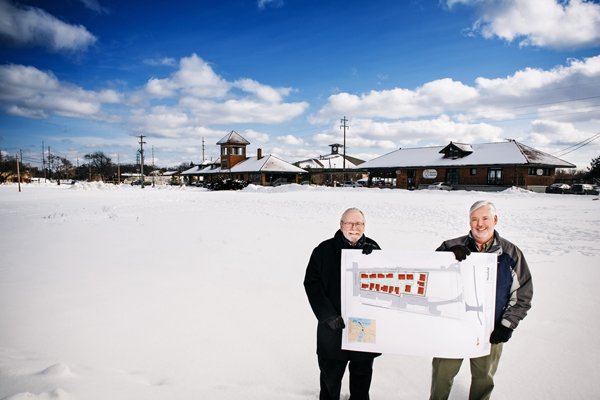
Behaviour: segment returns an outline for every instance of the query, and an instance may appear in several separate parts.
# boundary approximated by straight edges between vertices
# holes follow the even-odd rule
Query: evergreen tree
[[[600,156],[597,157],[592,159],[590,166],[587,173],[588,178],[591,178],[600,179]]]

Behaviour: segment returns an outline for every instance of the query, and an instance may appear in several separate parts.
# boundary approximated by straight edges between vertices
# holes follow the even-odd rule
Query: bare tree
[[[102,151],[98,151],[92,154],[86,154],[84,157],[88,162],[91,166],[96,174],[100,175],[102,181],[105,181],[107,178],[112,176],[114,172],[114,165],[110,157],[106,156]]]
[[[58,185],[60,185],[60,179],[65,178],[67,179],[73,176],[75,169],[72,163],[66,158],[50,154],[48,157],[49,164],[52,166],[52,171],[57,179]]]

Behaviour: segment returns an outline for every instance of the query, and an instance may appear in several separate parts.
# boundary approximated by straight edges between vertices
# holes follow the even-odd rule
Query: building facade
[[[477,144],[468,144],[451,142],[446,146],[400,149],[362,164],[356,168],[369,173],[369,186],[385,186],[412,190],[426,187],[435,182],[449,182],[455,189],[499,191],[514,186],[520,187],[535,191],[541,191],[554,182],[556,168],[575,168],[575,165],[515,141],[511,140],[504,142]]]

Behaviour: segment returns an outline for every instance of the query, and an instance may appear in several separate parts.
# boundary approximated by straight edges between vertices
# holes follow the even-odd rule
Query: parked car
[[[344,181],[343,187],[363,187],[358,182],[352,181],[346,181],[345,183]]]
[[[575,184],[571,186],[571,193],[576,194],[580,194],[584,195],[587,194],[594,195],[598,195],[599,193],[592,185],[588,184]]]
[[[558,194],[570,193],[571,186],[567,184],[559,183],[554,183],[547,187],[545,190],[546,193],[560,193]]]
[[[446,182],[436,182],[434,183],[429,185],[428,188],[430,190],[444,190],[448,191],[453,190],[453,188],[451,184]]]

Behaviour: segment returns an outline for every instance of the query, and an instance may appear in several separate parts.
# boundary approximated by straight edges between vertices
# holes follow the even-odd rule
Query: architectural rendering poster
[[[369,255],[363,255],[360,250],[342,250],[341,289],[342,315],[346,324],[343,334],[342,348],[348,350],[449,358],[471,358],[487,355],[490,351],[489,337],[493,328],[496,281],[496,254],[471,253],[464,262],[457,262],[452,252],[375,251]]]

